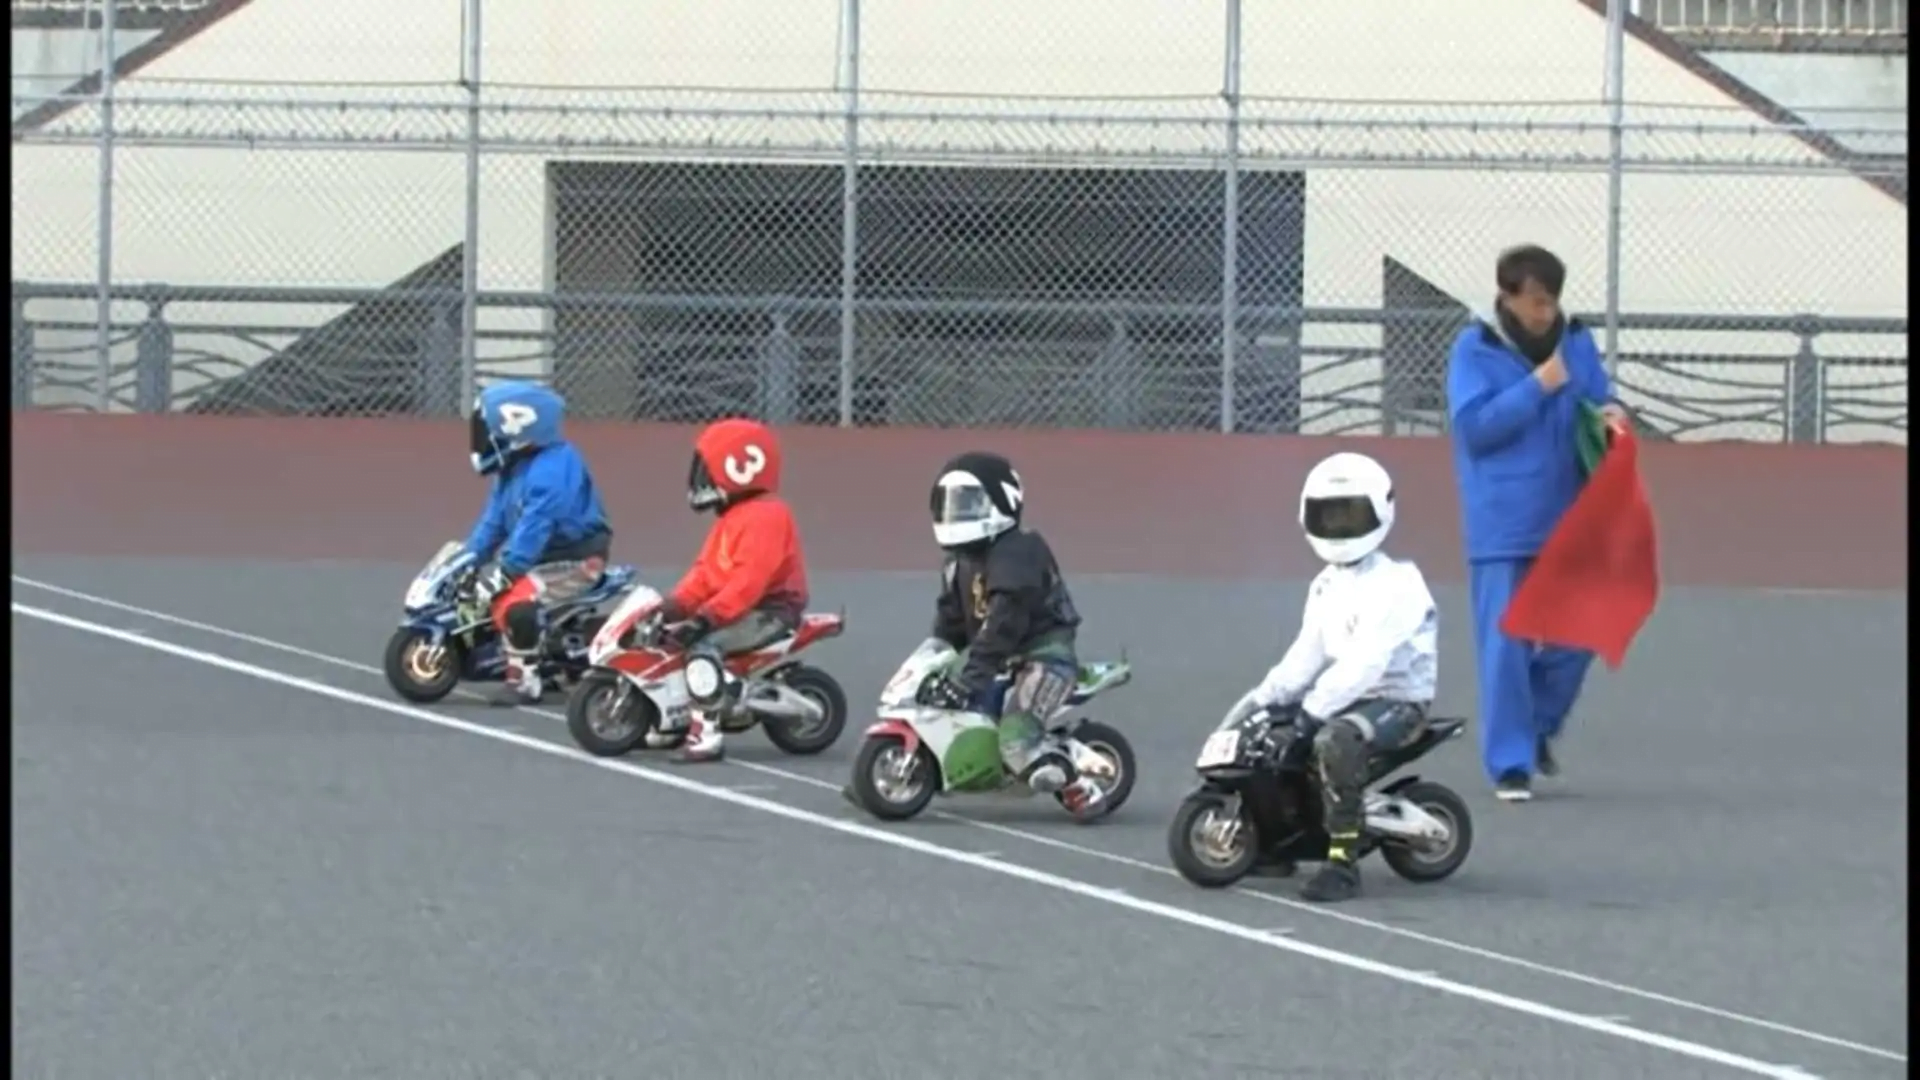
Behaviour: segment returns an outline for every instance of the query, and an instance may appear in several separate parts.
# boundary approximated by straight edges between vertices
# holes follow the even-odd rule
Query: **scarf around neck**
[[[1499,333],[1511,347],[1533,365],[1538,366],[1550,358],[1559,346],[1566,328],[1566,317],[1563,311],[1546,333],[1537,335],[1529,334],[1506,307],[1496,299],[1495,310]]]

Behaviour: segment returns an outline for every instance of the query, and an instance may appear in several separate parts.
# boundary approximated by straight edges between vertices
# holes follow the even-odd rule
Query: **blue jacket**
[[[584,458],[571,443],[562,441],[543,446],[493,478],[490,497],[464,546],[484,561],[499,547],[499,562],[510,576],[517,576],[542,563],[604,554],[611,535],[605,512]]]
[[[1470,562],[1534,557],[1583,486],[1576,441],[1582,401],[1598,406],[1612,401],[1612,386],[1592,334],[1584,325],[1570,319],[1561,343],[1561,354],[1570,378],[1557,392],[1547,392],[1533,375],[1533,368],[1508,342],[1489,316],[1466,327],[1455,340],[1448,363],[1447,394],[1455,474],[1461,506],[1466,554]]]

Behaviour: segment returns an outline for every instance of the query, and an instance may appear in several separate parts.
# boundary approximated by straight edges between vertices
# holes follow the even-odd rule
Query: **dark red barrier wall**
[[[926,493],[942,460],[959,450],[986,446],[1012,456],[1030,487],[1031,522],[1046,531],[1074,570],[1191,575],[1305,576],[1314,566],[1292,522],[1298,485],[1312,462],[1338,448],[1362,449],[1395,472],[1403,503],[1394,545],[1444,582],[1463,578],[1447,442],[1429,437],[1405,439],[795,428],[784,433],[789,495],[801,519],[812,565],[822,570],[929,569],[938,563],[926,520]],[[484,486],[467,468],[463,426],[435,421],[246,419],[15,413],[12,420],[14,552],[420,560],[442,540],[462,534],[484,498]],[[1660,521],[1663,569],[1669,583],[1821,588],[1905,588],[1908,468],[1903,448],[1649,445],[1642,461]],[[661,425],[579,423],[573,429],[606,493],[618,535],[616,557],[668,574],[690,557],[705,524],[683,502],[691,430]]]

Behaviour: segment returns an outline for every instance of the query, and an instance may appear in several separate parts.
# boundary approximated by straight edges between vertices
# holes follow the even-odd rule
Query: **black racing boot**
[[[1338,902],[1356,897],[1360,893],[1361,881],[1355,861],[1360,838],[1358,830],[1349,831],[1343,830],[1330,838],[1327,861],[1318,873],[1306,883],[1301,892],[1302,899],[1320,903]]]
[[[1328,860],[1318,872],[1303,887],[1300,894],[1303,900],[1318,903],[1331,903],[1357,898],[1361,890],[1361,880],[1357,866],[1345,858]]]
[[[1546,736],[1542,736],[1537,740],[1536,753],[1536,768],[1540,775],[1547,777],[1557,776],[1560,770],[1552,749],[1553,740]]]
[[[1297,864],[1290,859],[1262,855],[1256,859],[1255,864],[1249,872],[1251,876],[1266,878],[1280,879],[1293,877],[1297,871]]]

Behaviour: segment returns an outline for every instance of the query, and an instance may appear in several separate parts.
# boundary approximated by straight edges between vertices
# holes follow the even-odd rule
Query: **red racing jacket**
[[[726,626],[755,609],[770,609],[798,618],[810,600],[803,549],[797,526],[788,505],[775,494],[760,494],[732,504],[717,517],[690,569],[672,590],[669,602],[690,617],[704,617],[714,627]]]

